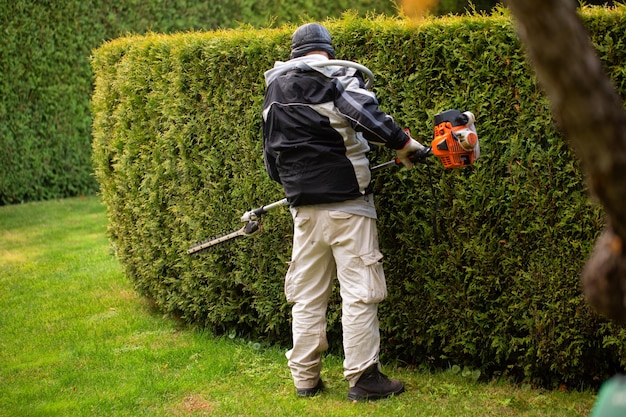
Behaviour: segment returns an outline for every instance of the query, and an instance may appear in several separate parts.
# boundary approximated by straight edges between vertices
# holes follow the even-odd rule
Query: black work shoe
[[[322,380],[320,379],[315,387],[311,388],[297,388],[296,391],[296,395],[299,397],[313,397],[317,395],[322,391],[324,390],[324,386]]]
[[[378,367],[378,364],[374,364],[364,371],[354,387],[350,388],[348,395],[348,399],[353,401],[372,400],[376,400],[389,397],[393,395],[398,395],[404,392],[404,385],[401,381],[393,379],[390,380],[387,376],[381,373]]]

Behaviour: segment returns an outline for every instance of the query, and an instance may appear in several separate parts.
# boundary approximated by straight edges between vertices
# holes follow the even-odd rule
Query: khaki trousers
[[[364,370],[379,360],[380,337],[376,305],[387,296],[385,279],[382,265],[375,219],[344,212],[307,207],[293,208],[294,231],[292,257],[285,279],[285,293],[288,301],[292,303],[292,324],[293,346],[286,354],[296,388],[312,388],[318,383],[322,366],[321,355],[328,347],[326,336],[326,313],[333,277],[337,275],[342,301],[342,322],[344,359],[344,375],[352,388]]]

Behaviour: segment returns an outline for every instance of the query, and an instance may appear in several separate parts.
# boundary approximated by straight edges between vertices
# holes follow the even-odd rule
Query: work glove
[[[421,155],[427,152],[427,147],[421,144],[413,138],[409,138],[409,141],[405,144],[403,148],[396,150],[396,156],[400,161],[407,169],[411,169],[414,165],[412,161],[409,158],[414,155]]]

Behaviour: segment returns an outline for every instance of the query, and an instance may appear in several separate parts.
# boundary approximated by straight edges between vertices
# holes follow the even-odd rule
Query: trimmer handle
[[[283,199],[267,205],[248,211],[241,217],[241,221],[246,222],[257,220],[260,216],[275,208],[289,204],[287,198],[283,198]]]
[[[432,155],[432,147],[425,147],[422,151],[414,153],[409,155],[409,159],[412,163],[417,164],[421,164],[426,163],[426,158]],[[398,157],[394,159],[389,161],[373,167],[370,171],[374,171],[391,166],[397,166],[403,164]]]
[[[432,156],[432,148],[430,147],[426,147],[419,152],[416,152],[409,155],[409,159],[412,163],[416,164],[421,163],[425,163],[427,157]],[[397,159],[396,157],[396,164],[401,164],[401,162],[398,157]]]

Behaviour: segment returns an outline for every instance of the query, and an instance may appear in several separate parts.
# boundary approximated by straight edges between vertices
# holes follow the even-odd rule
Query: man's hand
[[[415,165],[410,161],[409,156],[416,153],[423,153],[427,148],[414,139],[410,138],[403,148],[396,150],[397,157],[407,169],[410,169]]]

